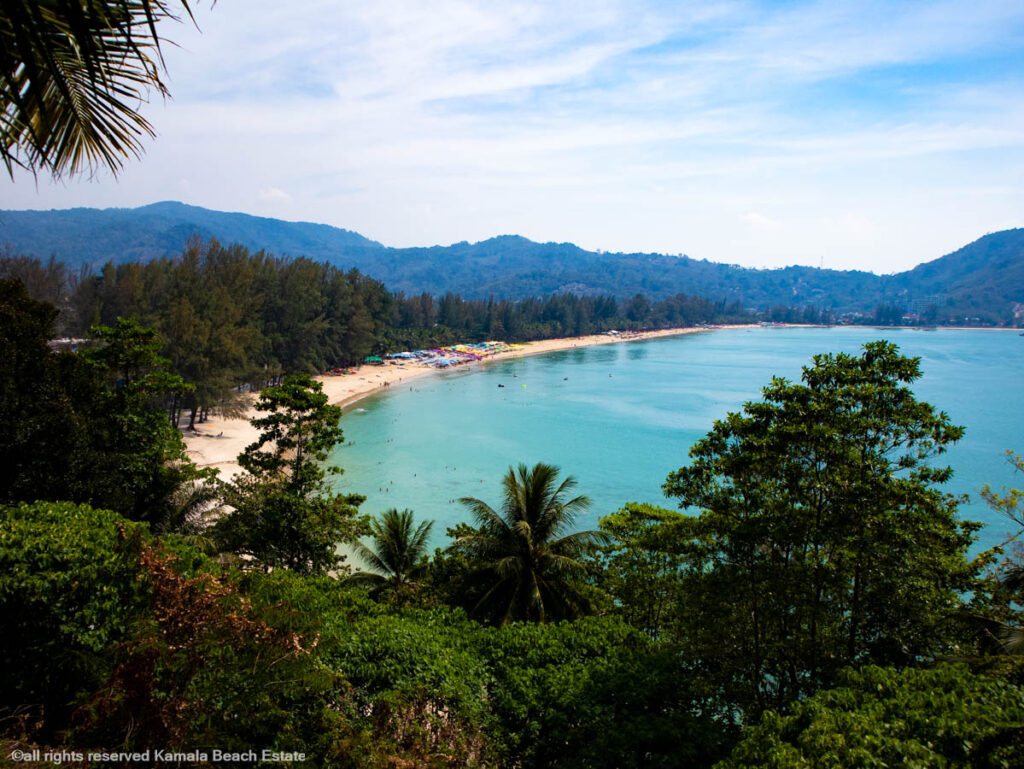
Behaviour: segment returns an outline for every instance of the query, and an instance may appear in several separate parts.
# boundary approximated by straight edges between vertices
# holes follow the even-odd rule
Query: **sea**
[[[982,485],[1023,487],[1024,479],[1006,460],[1007,449],[1024,454],[1024,337],[1017,331],[848,327],[759,327],[717,329],[677,336],[578,348],[471,366],[394,385],[388,391],[345,407],[341,425],[345,435],[328,460],[345,471],[334,479],[335,491],[365,495],[361,511],[376,514],[388,508],[411,509],[418,520],[434,520],[431,546],[448,546],[447,528],[472,519],[459,497],[477,497],[497,508],[501,500],[501,479],[511,466],[546,461],[577,481],[575,492],[593,500],[590,509],[576,520],[578,529],[596,528],[599,519],[634,501],[676,508],[676,500],[664,497],[661,486],[670,472],[688,464],[690,447],[712,428],[714,421],[759,398],[774,376],[796,381],[816,353],[859,353],[865,343],[883,338],[896,344],[904,355],[920,357],[923,376],[913,385],[914,393],[966,428],[965,437],[941,458],[956,471],[944,490],[970,497],[960,508],[962,518],[984,522],[974,552],[1000,544],[1012,527],[1005,518],[989,509],[977,494]]]

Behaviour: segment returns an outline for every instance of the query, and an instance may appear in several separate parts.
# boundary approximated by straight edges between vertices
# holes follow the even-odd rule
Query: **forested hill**
[[[192,234],[279,255],[304,256],[345,269],[354,268],[385,283],[392,290],[409,294],[453,292],[472,299],[496,296],[514,299],[563,293],[591,296],[611,294],[621,298],[642,294],[655,300],[681,293],[740,303],[745,307],[814,306],[839,313],[860,311],[872,316],[881,305],[895,315],[915,313],[932,323],[973,316],[998,323],[1012,320],[1014,303],[1024,303],[1024,228],[993,233],[953,253],[903,273],[883,277],[867,272],[823,270],[797,266],[771,270],[756,270],[680,256],[591,252],[568,243],[538,243],[509,234],[480,242],[418,248],[390,248],[350,231],[317,224],[292,222],[217,211],[167,201],[135,209],[87,209],[0,212],[0,244],[7,243],[11,253],[47,258],[52,255],[72,266],[144,260],[179,254]]]
[[[0,211],[0,243],[8,243],[16,253],[46,258],[53,255],[70,266],[89,265],[98,267],[109,261],[117,263],[148,260],[180,254],[190,236],[214,238],[226,244],[239,243],[254,251],[265,249],[279,255],[307,256],[319,261],[339,262],[339,257],[362,250],[381,251],[385,247],[354,232],[322,224],[291,222],[236,213],[221,212],[171,201],[130,209],[113,208],[103,209],[82,208],[42,211]]]
[[[922,264],[910,271],[892,277],[901,290],[921,296],[935,295],[947,305],[956,305],[965,309],[999,307],[1009,302],[1024,304],[1024,227],[989,234],[941,258]]]

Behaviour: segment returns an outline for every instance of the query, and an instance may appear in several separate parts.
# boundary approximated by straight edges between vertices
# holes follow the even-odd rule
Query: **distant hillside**
[[[1011,307],[1014,303],[1024,305],[1024,229],[1018,228],[986,235],[950,254],[895,276],[894,281],[907,295],[917,297],[917,301],[926,305],[933,300],[941,308],[940,315],[978,315],[987,309]]]
[[[83,208],[43,211],[0,211],[0,243],[9,243],[15,252],[46,258],[52,255],[70,264],[99,266],[108,261],[121,262],[152,259],[181,253],[189,237],[215,238],[226,244],[239,243],[252,250],[266,249],[280,255],[305,256],[319,260],[334,261],[339,254],[364,250],[383,250],[383,246],[356,233],[322,224],[290,222],[238,213],[219,212],[175,202],[163,202],[133,209],[97,209]]]
[[[953,253],[898,275],[880,276],[865,272],[824,270],[806,267],[760,270],[659,254],[612,254],[587,251],[568,243],[538,243],[510,234],[471,244],[398,249],[386,247],[354,232],[318,224],[292,222],[210,210],[174,202],[163,202],[135,209],[86,209],[0,212],[0,243],[7,243],[13,253],[57,258],[74,265],[143,260],[180,253],[189,237],[195,235],[282,255],[305,256],[346,269],[353,268],[381,280],[392,290],[413,294],[454,292],[469,298],[500,296],[514,299],[568,292],[584,295],[611,294],[624,298],[641,292],[654,300],[681,293],[739,301],[746,307],[797,306],[813,305],[839,312],[872,312],[882,304],[944,323],[951,317],[972,316],[1003,322],[1013,318],[1013,303],[1024,303],[1024,228],[993,233]]]

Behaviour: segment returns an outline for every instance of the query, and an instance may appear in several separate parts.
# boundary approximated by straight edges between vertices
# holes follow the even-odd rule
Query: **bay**
[[[362,511],[374,514],[391,507],[412,509],[418,520],[435,520],[432,546],[447,546],[446,528],[469,519],[458,497],[476,496],[496,506],[500,500],[500,480],[510,465],[545,461],[578,479],[578,491],[594,499],[592,509],[578,520],[579,528],[595,528],[598,519],[629,502],[647,502],[675,508],[675,502],[662,496],[661,485],[669,472],[687,464],[689,447],[711,429],[713,422],[758,397],[774,375],[796,380],[815,353],[856,352],[867,342],[884,338],[897,344],[903,354],[921,357],[923,376],[914,386],[915,393],[967,428],[966,437],[944,456],[956,472],[946,491],[971,495],[960,515],[986,523],[974,550],[998,544],[1009,529],[1008,523],[981,503],[977,493],[982,484],[1024,486],[1004,457],[1007,448],[1024,453],[1024,338],[1012,331],[984,330],[773,327],[724,329],[657,339],[580,348],[492,363],[423,378],[347,407],[342,422],[346,443],[335,448],[329,460],[346,471],[334,482],[338,491],[366,495]]]

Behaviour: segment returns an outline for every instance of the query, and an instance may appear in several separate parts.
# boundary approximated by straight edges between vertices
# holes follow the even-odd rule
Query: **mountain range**
[[[516,235],[504,235],[479,242],[416,248],[391,248],[351,231],[320,224],[284,221],[238,213],[220,212],[176,202],[163,202],[132,209],[76,209],[41,211],[0,210],[0,241],[10,254],[55,258],[72,266],[146,260],[179,254],[190,237],[211,238],[282,256],[305,257],[365,273],[384,282],[389,289],[409,294],[454,292],[471,299],[498,296],[514,299],[568,292],[584,295],[612,294],[622,298],[641,293],[655,300],[682,293],[740,302],[745,307],[764,309],[773,306],[814,306],[842,312],[873,313],[880,305],[940,322],[971,317],[1000,324],[1024,317],[1024,254],[1024,228],[991,233],[951,253],[902,273],[882,276],[867,272],[829,270],[798,266],[775,269],[751,269],[686,257],[646,253],[623,254],[587,251],[569,243],[537,243]]]

